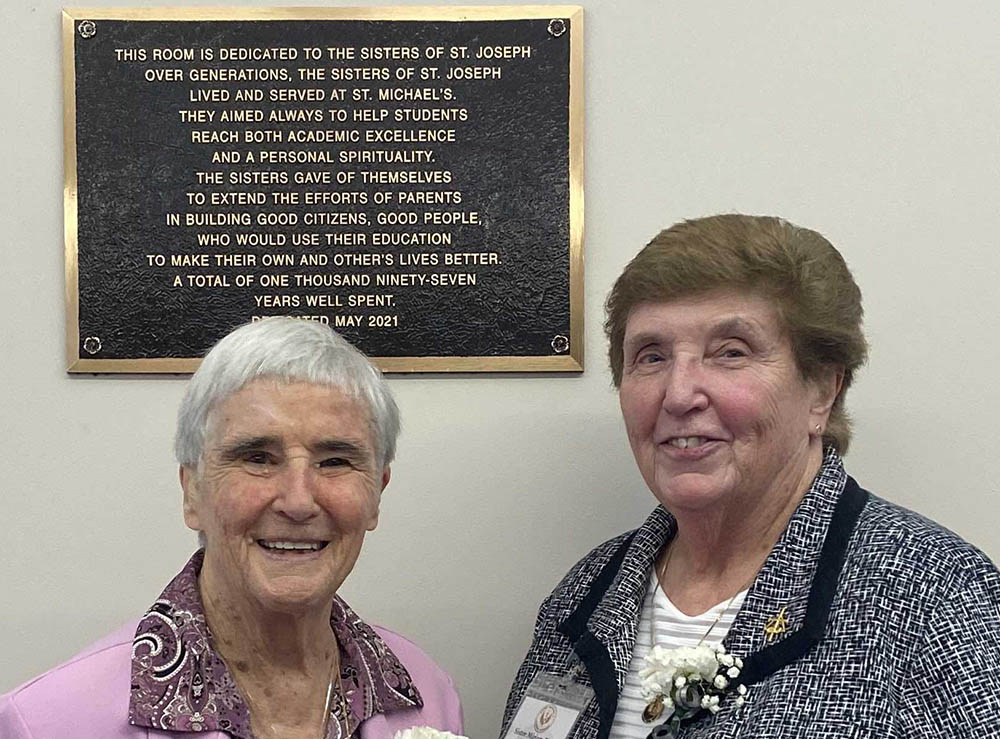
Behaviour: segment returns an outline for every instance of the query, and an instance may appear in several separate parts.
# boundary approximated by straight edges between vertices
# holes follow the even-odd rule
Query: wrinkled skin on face
[[[369,415],[362,406],[336,389],[302,382],[285,384],[263,379],[251,382],[211,411],[203,456],[198,469],[181,468],[185,523],[191,528],[205,533],[207,543],[201,581],[209,594],[243,612],[288,613],[328,609],[337,590],[353,568],[366,534],[377,526],[381,493],[390,478],[389,469],[378,467]]]
[[[817,470],[822,456],[822,443],[815,426],[824,427],[840,382],[836,371],[817,381],[803,380],[773,304],[760,295],[730,291],[715,291],[663,303],[640,303],[629,316],[623,341],[624,365],[619,397],[630,444],[642,476],[658,500],[675,515],[738,506],[750,511],[762,500],[805,490]]]

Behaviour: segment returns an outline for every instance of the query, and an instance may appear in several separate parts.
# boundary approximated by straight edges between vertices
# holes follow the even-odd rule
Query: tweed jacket
[[[788,738],[888,739],[1000,737],[1000,573],[984,554],[933,522],[863,491],[845,472],[838,454],[828,449],[822,468],[754,581],[724,643],[731,653],[746,658],[749,691],[744,707],[726,699],[718,715],[705,713],[681,729],[683,739]],[[565,674],[573,663],[585,667],[577,679],[594,687],[595,696],[572,732],[573,739],[604,739],[608,736],[629,664],[643,599],[658,551],[675,535],[676,522],[664,508],[657,508],[639,528],[600,545],[575,565],[540,607],[531,648],[517,673],[503,717],[503,737],[533,675],[542,670]],[[788,630],[768,640],[765,625],[784,610]]]

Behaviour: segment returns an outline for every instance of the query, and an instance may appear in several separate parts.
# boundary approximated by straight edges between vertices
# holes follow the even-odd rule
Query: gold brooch
[[[780,636],[787,632],[789,624],[788,620],[786,616],[787,607],[782,607],[779,613],[775,616],[767,620],[764,631],[767,636],[767,642],[770,643]]]

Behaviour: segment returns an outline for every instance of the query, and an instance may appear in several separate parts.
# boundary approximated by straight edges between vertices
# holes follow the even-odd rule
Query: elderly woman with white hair
[[[0,735],[7,739],[105,739],[180,736],[190,731],[221,739],[390,739],[398,731],[420,725],[461,733],[461,706],[450,677],[413,643],[390,631],[366,624],[336,593],[356,563],[365,534],[377,526],[381,493],[389,481],[399,426],[398,409],[379,371],[357,350],[324,325],[276,317],[240,327],[216,344],[190,381],[179,411],[175,449],[180,468],[185,524],[198,532],[203,545],[142,617],[67,662],[0,698]]]

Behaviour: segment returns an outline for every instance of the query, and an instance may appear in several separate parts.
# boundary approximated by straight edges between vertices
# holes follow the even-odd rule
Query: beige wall
[[[513,376],[404,377],[392,380],[406,424],[379,528],[370,538],[345,594],[364,616],[411,635],[454,674],[465,698],[469,734],[492,736],[510,680],[530,637],[535,607],[570,564],[599,541],[638,523],[653,504],[631,462],[603,357],[601,301],[624,263],[655,231],[681,218],[724,211],[778,214],[824,232],[844,253],[864,291],[872,359],[849,398],[858,433],[847,467],[863,484],[956,530],[996,559],[1000,554],[997,496],[1000,345],[997,236],[1000,231],[1000,6],[993,0],[945,4],[923,0],[860,1],[654,2],[595,0],[586,4],[586,373],[569,377]],[[169,451],[182,378],[67,377],[63,369],[62,153],[59,3],[49,0],[3,4],[2,191],[4,251],[0,269],[3,494],[0,572],[0,692],[64,658],[148,606],[195,545],[181,523],[176,473]]]

